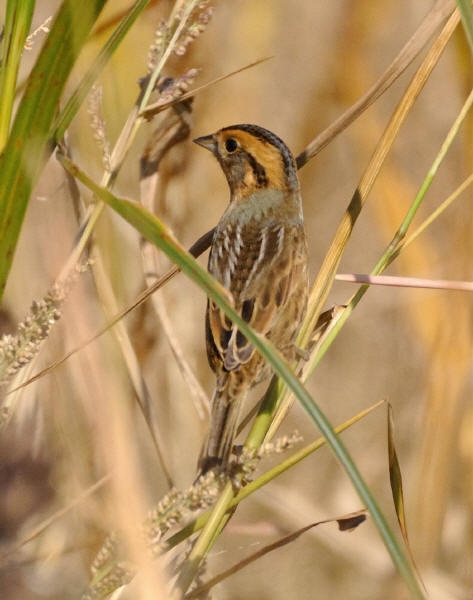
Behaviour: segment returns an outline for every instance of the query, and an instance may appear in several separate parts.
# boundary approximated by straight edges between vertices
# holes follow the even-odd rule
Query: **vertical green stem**
[[[25,42],[31,23],[35,3],[34,0],[8,0],[6,11],[2,45],[0,69],[0,154],[3,150],[8,137],[15,94],[18,71]]]

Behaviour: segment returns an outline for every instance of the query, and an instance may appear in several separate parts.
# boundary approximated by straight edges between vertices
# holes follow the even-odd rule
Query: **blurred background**
[[[296,154],[366,91],[397,54],[432,6],[432,2],[349,0],[330,2],[267,0],[220,1],[207,28],[182,57],[174,56],[165,73],[174,77],[200,67],[196,86],[264,57],[272,59],[207,89],[194,98],[191,137],[171,150],[162,163],[155,211],[186,248],[217,223],[228,202],[228,186],[214,158],[190,140],[235,123],[254,123],[276,132]],[[463,292],[375,287],[368,292],[308,383],[308,389],[335,426],[380,400],[389,400],[394,409],[396,443],[403,479],[410,544],[431,600],[472,598],[472,516],[471,296]],[[138,409],[114,336],[107,334],[22,393],[15,418],[0,437],[0,547],[7,550],[29,535],[46,518],[75,501],[102,476],[112,473],[110,481],[53,522],[44,532],[3,561],[0,573],[1,598],[24,600],[74,598],[88,583],[90,562],[107,532],[126,519],[127,511],[152,508],[169,489]],[[459,27],[408,117],[355,227],[339,269],[343,273],[369,273],[396,231],[472,86],[470,49]],[[352,533],[340,533],[334,523],[317,528],[231,577],[212,591],[214,599],[403,599],[409,596],[370,520]],[[306,524],[363,508],[352,486],[328,448],[323,448],[243,503],[212,552],[207,567],[209,577],[280,536]],[[418,64],[419,58],[382,98],[300,171],[310,258],[310,274],[313,279],[378,140]],[[191,484],[207,421],[199,415],[153,305],[149,301],[124,320],[156,410],[165,459],[176,487],[183,488]],[[6,293],[1,323],[2,332],[13,332],[34,300],[43,297],[67,260],[77,231],[77,219],[64,174],[52,159],[31,199]],[[439,279],[471,280],[472,191],[467,191],[391,265],[388,274]],[[173,2],[156,0],[134,26],[103,75],[103,117],[112,147],[139,92],[137,80],[146,74],[147,53],[160,20],[167,17]],[[201,291],[180,274],[159,292],[169,328],[207,397],[215,381],[206,361],[203,323],[206,299]],[[393,527],[397,529],[389,485],[386,410],[383,406],[343,434],[343,439]],[[133,301],[145,285],[138,236],[109,212],[103,216],[96,234],[120,308]],[[96,331],[106,321],[90,271],[77,278],[64,305],[62,317],[44,346],[37,368],[44,367]],[[471,172],[473,131],[470,117],[454,143],[418,215],[417,223],[430,214]],[[69,131],[68,142],[74,160],[98,182],[102,177],[101,157],[84,105]],[[154,126],[143,126],[113,189],[121,196],[139,198],[139,160]],[[115,16],[130,3],[117,0],[108,3],[93,40],[87,47],[69,90],[113,31]],[[281,432],[301,431],[306,444],[320,435],[301,407],[295,404]],[[355,285],[334,283],[327,306],[344,303],[355,290]],[[55,12],[59,3],[45,0],[37,4],[34,28]],[[43,40],[38,41],[23,63],[25,77]],[[162,273],[170,264],[159,258]]]

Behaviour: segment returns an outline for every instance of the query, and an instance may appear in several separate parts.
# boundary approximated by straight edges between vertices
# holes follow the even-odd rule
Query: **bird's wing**
[[[235,308],[249,325],[260,334],[265,335],[270,331],[293,289],[293,275],[299,244],[295,236],[304,235],[301,227],[286,227],[279,223],[270,223],[264,226],[250,222],[244,226],[238,225],[232,227],[228,225],[216,234],[209,259],[209,271],[232,293]],[[212,351],[218,354],[226,370],[231,371],[250,360],[254,352],[254,347],[239,330],[212,301],[209,301],[207,311],[207,338]]]

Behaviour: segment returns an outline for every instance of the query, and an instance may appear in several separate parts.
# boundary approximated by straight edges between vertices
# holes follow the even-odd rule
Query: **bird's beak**
[[[213,135],[209,135],[201,137],[200,137],[193,140],[193,142],[209,150],[214,154],[216,153],[217,149],[217,145],[216,140],[215,140]]]

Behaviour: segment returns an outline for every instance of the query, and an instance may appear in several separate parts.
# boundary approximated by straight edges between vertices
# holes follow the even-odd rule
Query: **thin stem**
[[[473,89],[466,100],[448,133],[421,186],[405,217],[392,240],[379,260],[371,274],[379,274],[388,266],[397,255],[397,251],[409,228],[421,204],[437,173],[438,169],[445,157],[473,103]]]
[[[173,598],[180,599],[187,590],[192,582],[203,559],[204,559],[218,532],[221,528],[221,523],[230,505],[236,494],[233,488],[231,481],[228,481],[225,486],[215,506],[210,513],[209,517],[189,556],[185,562],[182,568],[176,583]]]
[[[473,174],[471,174],[447,199],[442,202],[438,208],[427,218],[419,226],[402,244],[397,250],[398,253],[401,249],[405,249],[409,245],[435,221],[468,187],[473,184]]]
[[[3,150],[8,137],[16,89],[17,76],[25,42],[31,22],[35,2],[30,0],[19,2],[15,0],[9,0],[6,6],[6,11],[3,35],[2,52],[0,58],[0,88],[1,92],[0,105],[0,154]]]

